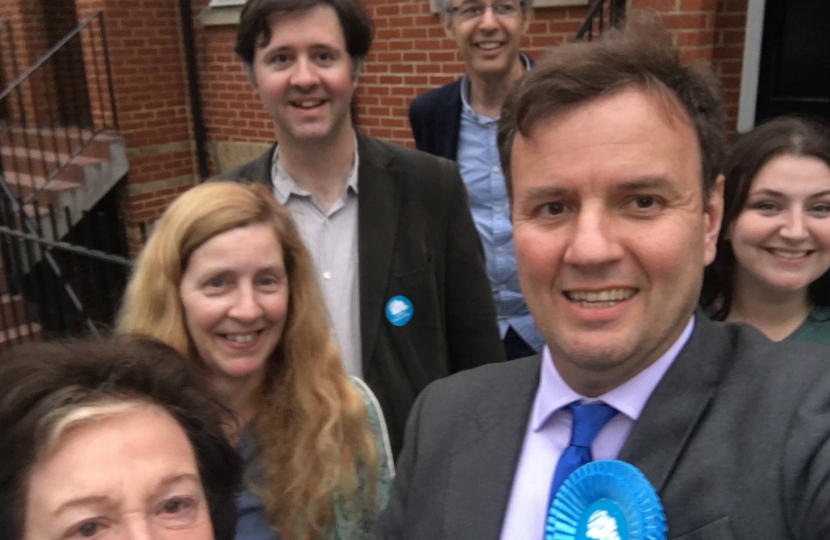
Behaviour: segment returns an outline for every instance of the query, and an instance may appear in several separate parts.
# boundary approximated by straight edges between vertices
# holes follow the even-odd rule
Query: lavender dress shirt
[[[539,386],[535,397],[514,479],[501,533],[500,540],[542,540],[550,486],[553,473],[560,456],[570,441],[572,417],[565,407],[575,401],[587,403],[598,402],[606,403],[619,411],[599,432],[591,447],[594,460],[616,458],[651,394],[689,339],[695,326],[693,316],[675,343],[653,364],[622,385],[596,398],[587,398],[577,393],[566,384],[555,368],[549,349],[544,346]]]

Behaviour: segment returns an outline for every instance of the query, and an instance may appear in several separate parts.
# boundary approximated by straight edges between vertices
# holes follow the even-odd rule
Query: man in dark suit
[[[498,317],[499,332],[509,359],[534,355],[542,349],[543,341],[538,332],[519,288],[506,191],[496,141],[496,129],[503,102],[509,88],[532,64],[529,58],[519,52],[520,42],[532,18],[532,0],[438,0],[437,5],[445,31],[456,43],[466,65],[466,74],[459,80],[418,96],[409,107],[409,118],[417,148],[457,162],[463,179],[468,190],[473,218],[482,241]]]
[[[541,540],[550,500],[576,466],[594,459],[621,459],[639,468],[658,493],[666,516],[669,539],[826,539],[830,533],[830,353],[815,345],[772,343],[749,326],[711,322],[696,309],[704,266],[713,260],[723,205],[723,178],[720,174],[724,140],[722,107],[706,75],[680,63],[670,41],[654,23],[640,22],[611,39],[560,47],[541,60],[508,96],[500,124],[499,145],[511,193],[515,241],[521,285],[547,346],[542,355],[467,372],[432,384],[417,399],[409,420],[391,502],[376,524],[376,537],[383,540]]]
[[[372,33],[368,14],[357,0],[249,0],[242,11],[235,50],[244,62],[253,85],[274,122],[279,144],[254,161],[225,174],[221,178],[260,182],[271,188],[279,201],[289,209],[314,260],[346,372],[364,378],[377,397],[385,415],[394,452],[399,451],[406,417],[417,394],[431,381],[468,368],[503,360],[480,244],[467,205],[466,191],[454,163],[355,133],[349,112],[361,62],[370,48]]]

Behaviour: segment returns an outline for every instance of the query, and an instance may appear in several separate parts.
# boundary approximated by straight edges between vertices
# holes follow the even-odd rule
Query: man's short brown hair
[[[631,87],[640,87],[679,104],[695,129],[701,155],[702,185],[705,199],[721,171],[724,153],[725,137],[723,125],[724,114],[714,77],[708,69],[681,64],[676,48],[671,45],[669,36],[653,15],[635,11],[624,30],[613,30],[597,41],[563,45],[553,49],[513,86],[504,103],[499,124],[498,145],[508,193],[512,199],[511,154],[514,139],[518,133],[527,138],[538,123],[571,108]]]
[[[234,50],[246,65],[252,65],[257,48],[271,41],[271,18],[274,14],[306,11],[319,6],[329,6],[336,12],[344,37],[347,51],[351,58],[356,69],[369,52],[373,38],[373,28],[370,16],[360,0],[247,0],[241,12]]]

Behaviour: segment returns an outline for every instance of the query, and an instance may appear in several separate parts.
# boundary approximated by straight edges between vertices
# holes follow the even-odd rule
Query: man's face
[[[530,12],[523,9],[518,0],[453,0],[454,14],[444,17],[444,25],[447,35],[456,42],[465,62],[468,72],[484,77],[493,76],[505,76],[513,66],[518,56],[521,39],[527,29],[531,17]]]
[[[712,261],[722,212],[722,183],[721,179],[705,205],[702,194],[700,156],[695,132],[678,105],[640,89],[627,89],[607,97],[599,98],[540,122],[527,139],[518,134],[512,147],[513,229],[520,284],[531,312],[551,352],[558,371],[573,389],[586,395],[599,395],[626,381],[660,357],[681,334],[697,303],[704,266]]]
[[[278,141],[283,142],[302,142],[323,141],[335,138],[344,130],[351,129],[350,103],[357,84],[352,60],[348,54],[342,29],[335,11],[330,6],[318,6],[307,10],[291,13],[280,13],[273,16],[270,21],[271,35],[270,42],[256,49],[251,71],[252,81],[265,107],[276,125]]]

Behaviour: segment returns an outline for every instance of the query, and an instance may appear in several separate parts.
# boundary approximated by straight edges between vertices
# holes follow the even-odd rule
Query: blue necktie
[[[575,402],[567,406],[573,417],[572,431],[570,443],[562,453],[555,469],[551,485],[548,508],[552,502],[559,488],[568,476],[579,467],[593,460],[591,445],[595,437],[602,428],[617,412],[612,406],[600,403],[580,405]]]

